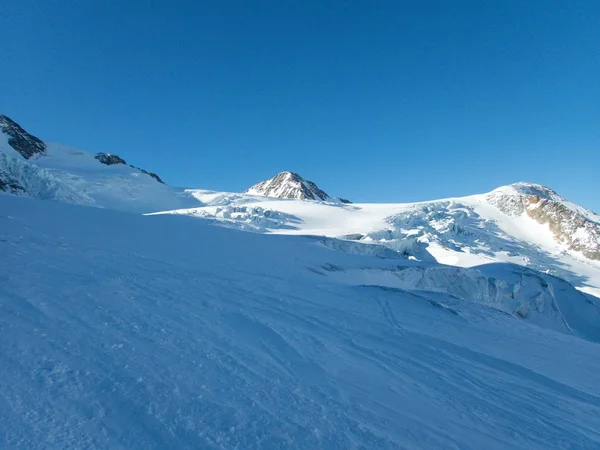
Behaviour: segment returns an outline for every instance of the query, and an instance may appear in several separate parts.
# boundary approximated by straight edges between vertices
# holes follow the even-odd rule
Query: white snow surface
[[[242,194],[197,190],[189,190],[190,195],[201,202],[202,206],[158,213],[181,214],[211,220],[218,224],[250,231],[283,234],[327,236],[386,246],[408,257],[462,267],[467,267],[496,262],[510,262],[548,273],[565,279],[583,291],[600,296],[600,261],[594,261],[567,249],[555,239],[547,225],[542,225],[523,213],[516,215],[505,214],[488,201],[491,194],[516,195],[526,186],[530,189],[540,186],[520,182],[516,187],[508,186],[487,194],[417,203],[395,204],[350,204],[267,198]],[[536,193],[551,196],[558,195],[544,187],[549,193]]]
[[[57,143],[46,143],[46,154],[27,160],[8,145],[6,135],[0,133],[0,170],[13,174],[26,189],[29,196],[36,198],[142,213],[158,209],[183,208],[199,204],[183,190],[159,183],[149,175],[136,168],[121,164],[107,165],[100,163],[91,153]]]
[[[146,216],[0,194],[0,448],[302,448],[596,449],[600,447],[600,355],[594,299],[577,291],[560,279],[511,264],[496,264],[464,269],[422,262],[360,254],[366,244],[316,237],[264,235],[211,226],[207,222],[171,214]],[[328,230],[327,205],[281,201],[279,213],[299,215],[302,208],[314,208],[313,230]],[[362,206],[339,207],[348,221],[339,231],[377,224]],[[331,242],[350,244],[355,254],[332,249]],[[407,211],[382,207],[377,220],[385,221],[391,209],[399,214]],[[269,202],[255,202],[270,209]]]

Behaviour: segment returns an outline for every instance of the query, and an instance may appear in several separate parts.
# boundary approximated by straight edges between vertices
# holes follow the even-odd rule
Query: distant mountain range
[[[47,143],[28,132],[7,116],[0,115],[0,189],[12,194],[139,213],[168,212],[202,217],[217,224],[258,232],[309,234],[335,237],[341,241],[372,245],[371,249],[384,248],[401,256],[467,267],[492,261],[513,262],[563,277],[580,288],[600,295],[600,216],[565,199],[548,187],[523,182],[499,188],[487,194],[412,204],[352,204],[347,200],[333,197],[297,173],[286,171],[254,185],[241,194],[170,187],[156,174],[127,163],[122,157],[110,152],[94,154],[58,144]]]

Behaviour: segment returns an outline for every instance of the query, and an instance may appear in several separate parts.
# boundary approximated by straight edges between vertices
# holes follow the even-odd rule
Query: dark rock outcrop
[[[112,165],[121,164],[125,165],[127,164],[125,160],[121,158],[117,155],[109,153],[96,153],[98,154],[94,157],[103,164],[108,165]]]
[[[127,165],[126,161],[122,158],[117,155],[108,153],[99,153],[94,157],[102,163],[108,165],[115,165],[120,164]],[[136,166],[129,164],[129,167],[136,169],[150,176],[160,183],[165,184],[161,178],[155,173],[149,172]]]
[[[99,153],[94,157],[102,163],[108,165],[115,165],[120,164],[127,165],[126,161],[122,158],[117,155],[108,153]],[[161,178],[155,173],[149,172],[136,166],[129,164],[129,167],[136,169],[150,176],[160,183],[165,184]]]
[[[29,159],[37,155],[44,155],[46,148],[46,144],[41,140],[25,131],[21,126],[5,115],[0,115],[0,131],[8,136],[8,144],[26,159]]]
[[[130,167],[134,168],[141,171],[141,172],[150,176],[162,184],[165,184],[163,180],[155,173],[149,172],[136,166],[130,165]]]
[[[264,181],[253,186],[245,192],[254,195],[262,195],[270,197],[311,200],[315,200],[326,201],[331,199],[329,195],[318,187],[314,182],[304,179],[298,174],[291,172],[282,172],[271,179]]]

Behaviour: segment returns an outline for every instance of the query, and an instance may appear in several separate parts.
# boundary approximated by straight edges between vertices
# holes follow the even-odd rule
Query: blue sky
[[[169,184],[237,191],[283,170],[293,170],[314,181],[331,194],[359,201],[411,201],[482,192],[522,179],[546,184],[573,200],[600,212],[600,2],[596,1],[338,1],[183,1],[7,0],[0,11],[1,64],[0,69],[0,110],[40,137],[93,151],[111,151],[142,167],[158,172]]]

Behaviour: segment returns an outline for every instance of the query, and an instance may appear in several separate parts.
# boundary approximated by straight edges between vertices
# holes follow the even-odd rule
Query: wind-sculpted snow
[[[194,208],[175,211],[176,214],[202,218],[211,220],[215,220],[218,224],[247,231],[264,232],[268,230],[285,229],[290,229],[294,227],[294,224],[301,223],[300,219],[290,214],[286,214],[278,211],[263,208],[259,206],[216,206],[205,208]]]
[[[208,226],[202,221],[178,215],[142,216],[0,195],[0,448],[215,448],[324,448],[597,449],[600,445],[600,388],[597,382],[600,365],[598,345],[574,336],[531,325],[527,320],[497,310],[498,304],[490,300],[489,306],[431,290],[457,278],[443,268],[424,285],[406,290],[381,283],[381,275],[405,270],[408,275],[433,269],[434,265],[331,251],[313,237],[264,235]],[[546,280],[557,298],[557,284],[534,272],[531,281],[523,271],[510,275],[523,280],[504,279],[506,268],[479,268],[482,279],[497,278],[497,299],[520,283],[522,295]],[[479,286],[475,275],[468,282],[459,277],[459,287]]]
[[[600,311],[595,298],[578,291],[564,280],[512,264],[491,264],[468,269],[436,265],[423,267],[401,266],[387,270],[369,268],[346,270],[334,270],[332,276],[341,281],[359,285],[373,285],[411,290],[439,292],[464,300],[482,304],[505,312],[540,326],[568,334],[572,333],[589,340],[600,342]]]
[[[393,259],[402,259],[405,257],[400,253],[393,250],[386,246],[374,244],[370,245],[353,241],[333,238],[324,238],[319,240],[320,244],[330,249],[354,255],[373,256],[373,257]]]

